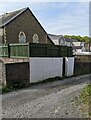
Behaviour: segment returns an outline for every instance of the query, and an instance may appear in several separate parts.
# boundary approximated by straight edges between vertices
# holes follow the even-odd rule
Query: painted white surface
[[[62,74],[63,60],[63,58],[32,58],[34,57],[30,58],[30,83],[37,82],[41,80],[42,80],[52,77],[60,76],[61,78]]]
[[[66,76],[70,76],[74,74],[74,57],[65,57],[65,74]]]
[[[75,52],[74,55],[91,55],[91,52]]]
[[[73,42],[74,46],[81,46],[81,43],[83,42]]]

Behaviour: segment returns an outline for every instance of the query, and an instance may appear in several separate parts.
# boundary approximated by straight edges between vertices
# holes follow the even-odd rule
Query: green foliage
[[[90,84],[86,86],[83,90],[80,96],[82,102],[83,102],[85,106],[86,107],[84,108],[89,107],[89,111],[88,112],[90,113],[88,113],[91,117],[91,84]]]
[[[3,86],[2,89],[2,94],[13,91],[13,87],[11,87]]]
[[[1,91],[0,89],[1,92],[2,90],[2,94],[13,91],[17,91],[16,90],[24,88],[29,87],[29,85],[27,85],[18,81],[16,82],[11,86],[3,86]]]
[[[83,36],[77,35],[79,36],[71,35],[64,35],[65,38],[69,38],[78,40],[80,42],[90,42],[91,44],[91,38],[87,36],[81,37]]]
[[[89,85],[87,85],[84,89],[81,94],[82,101],[85,103],[88,103],[89,102],[89,98],[91,95],[91,84]]]

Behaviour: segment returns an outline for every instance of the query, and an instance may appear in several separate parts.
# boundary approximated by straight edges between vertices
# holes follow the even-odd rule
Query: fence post
[[[45,44],[45,55],[47,58],[47,44]]]
[[[8,42],[8,58],[10,58],[10,46]]]
[[[28,52],[29,57],[31,57],[31,51],[30,44],[32,43],[29,43],[28,46],[29,51]]]
[[[60,57],[60,45],[58,48],[58,57]]]

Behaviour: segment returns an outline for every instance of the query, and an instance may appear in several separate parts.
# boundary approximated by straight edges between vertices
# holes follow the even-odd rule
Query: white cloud
[[[50,6],[49,8],[48,2],[45,2],[42,6],[42,3],[41,5],[39,1],[38,3],[32,2],[25,2],[26,1],[27,0],[23,0],[23,3],[24,1],[25,3],[25,7],[26,5],[30,5],[30,10],[31,8],[33,12],[37,17],[37,18],[48,33],[61,34],[73,34],[88,35],[89,33],[89,12],[87,11],[89,11],[88,7],[89,9],[89,4],[82,1],[85,1],[83,0],[78,0],[75,2],[79,1],[79,4],[72,6],[70,6],[67,2],[58,4],[58,6],[56,4],[52,4],[51,8]],[[48,10],[52,8],[53,9],[57,8],[59,7],[60,10],[64,10],[63,14],[60,14],[59,12],[58,17],[57,15],[55,19],[55,16],[51,18],[50,16],[44,15],[48,13],[45,13],[50,11],[45,11],[43,10]],[[4,12],[8,9],[7,6],[10,4],[3,1],[5,0],[3,0],[2,4],[3,6],[1,11],[0,9],[0,13],[3,12]],[[20,10],[20,8],[22,5],[23,4],[16,5],[15,3],[13,8],[11,5],[13,11],[15,8],[19,8]],[[16,2],[21,2],[22,0],[20,0],[16,1],[18,0],[14,1],[11,3],[15,2],[18,3]],[[69,12],[65,9],[67,8],[70,7],[70,12]],[[9,0],[6,2],[11,1]],[[49,13],[52,14],[54,13]],[[57,2],[56,0],[55,2]],[[73,4],[75,4],[74,2]],[[1,7],[1,3],[0,5]],[[6,10],[5,9],[6,7]]]

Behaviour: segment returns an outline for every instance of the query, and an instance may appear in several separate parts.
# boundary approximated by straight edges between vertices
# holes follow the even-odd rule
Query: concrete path
[[[47,83],[31,86],[31,87],[26,89],[13,92],[2,95],[2,117],[5,118],[85,118],[83,117],[87,118],[87,113],[84,113],[81,109],[81,104],[78,106],[76,103],[76,99],[79,99],[79,95],[82,89],[90,82],[91,82],[91,75],[84,75],[84,76],[68,78],[68,79],[56,81],[55,82]]]

